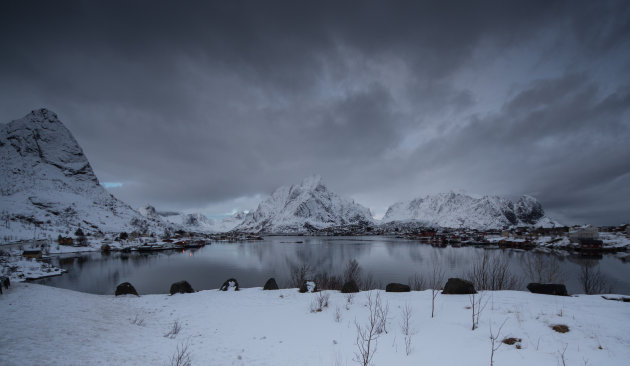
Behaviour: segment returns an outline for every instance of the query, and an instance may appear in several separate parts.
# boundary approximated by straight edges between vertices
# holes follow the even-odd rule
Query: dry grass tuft
[[[509,338],[505,338],[501,341],[505,344],[509,345],[513,345],[522,341],[520,338],[510,337]]]
[[[556,324],[558,325],[553,325],[551,328],[555,331],[561,333],[565,333],[569,332],[569,328],[567,325],[561,324]]]

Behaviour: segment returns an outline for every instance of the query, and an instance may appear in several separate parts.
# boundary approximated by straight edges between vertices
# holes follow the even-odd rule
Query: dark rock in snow
[[[302,293],[312,292],[316,292],[319,290],[315,281],[305,280],[302,284],[300,288],[299,287],[299,292]]]
[[[125,282],[118,285],[115,291],[115,296],[124,295],[134,295],[139,296],[136,290],[133,286],[133,285],[128,282]]]
[[[265,284],[263,288],[263,290],[278,290],[279,288],[275,280],[275,278],[269,278]]]
[[[0,278],[0,285],[7,289],[10,287],[10,281],[9,277],[5,276],[1,277]]]
[[[564,296],[568,296],[566,288],[564,284],[550,284],[532,283],[527,284],[527,288],[530,292],[534,293],[552,295]]]
[[[176,293],[194,293],[194,291],[190,284],[186,281],[178,281],[180,282],[173,283],[170,288],[170,294],[172,295]]]
[[[359,292],[359,288],[355,281],[354,280],[350,280],[343,285],[341,291],[343,293],[354,293]]]
[[[221,291],[229,291],[227,290],[234,291],[238,291],[239,289],[239,285],[237,280],[233,278],[230,278],[224,282],[220,288]]]
[[[386,287],[386,292],[410,292],[410,286],[404,284],[396,283],[389,283]]]
[[[477,293],[472,282],[458,278],[449,278],[441,294],[473,294]]]

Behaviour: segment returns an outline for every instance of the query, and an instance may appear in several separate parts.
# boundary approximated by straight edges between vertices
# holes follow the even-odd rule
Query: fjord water
[[[109,254],[93,253],[53,256],[52,263],[69,271],[62,276],[43,279],[36,282],[47,285],[96,294],[112,294],[119,283],[131,282],[140,294],[168,293],[170,284],[177,281],[187,280],[195,290],[217,289],[227,279],[233,277],[237,279],[241,287],[262,287],[269,277],[275,277],[281,287],[289,285],[291,268],[306,263],[317,273],[340,275],[348,261],[356,259],[361,266],[363,274],[371,274],[376,281],[384,285],[390,282],[407,283],[416,273],[428,276],[432,269],[432,263],[436,262],[444,269],[445,277],[465,277],[475,258],[483,253],[484,249],[469,247],[456,248],[450,247],[438,248],[412,241],[381,236],[363,237],[304,237],[272,236],[260,241],[236,243],[214,243],[199,249],[145,253],[123,253],[117,252]],[[584,293],[579,284],[580,265],[587,262],[598,266],[615,293],[630,294],[630,263],[624,262],[612,255],[604,255],[600,260],[586,259],[578,255],[558,256],[563,279],[570,293]],[[512,273],[522,278],[522,290],[528,281],[521,264],[525,256],[537,255],[532,252],[508,250],[490,250],[492,254],[504,256],[509,262]]]

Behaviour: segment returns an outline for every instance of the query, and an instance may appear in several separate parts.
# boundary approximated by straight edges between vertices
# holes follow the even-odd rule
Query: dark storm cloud
[[[526,193],[537,195],[548,209],[569,221],[617,222],[630,220],[630,203],[617,197],[627,196],[628,162],[628,55],[630,7],[626,2],[502,1],[474,2],[315,2],[287,1],[171,2],[19,1],[0,4],[0,81],[0,112],[6,122],[42,105],[55,110],[81,143],[101,181],[124,182],[114,194],[136,206],[148,202],[167,209],[199,209],[216,213],[253,207],[260,196],[314,172],[322,175],[332,188],[354,197],[381,214],[390,202],[450,188],[464,188],[472,192],[514,195]]]

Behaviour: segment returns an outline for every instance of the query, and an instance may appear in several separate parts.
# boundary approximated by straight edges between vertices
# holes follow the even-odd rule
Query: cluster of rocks
[[[473,282],[459,278],[449,278],[442,291],[442,294],[477,294]],[[551,284],[529,283],[526,288],[533,293],[563,296],[568,296],[565,285],[561,284]],[[172,284],[170,288],[170,295],[190,293],[195,292],[191,285],[186,281],[180,281]],[[125,282],[118,285],[115,291],[115,296],[124,295],[134,295],[139,296],[135,288],[129,282]],[[299,288],[299,293],[309,293],[318,292],[319,290],[316,282],[312,280],[304,280],[302,284]],[[398,283],[389,283],[386,287],[385,292],[410,292],[411,290],[409,285]],[[239,291],[239,286],[238,281],[234,278],[230,278],[223,283],[219,289],[221,291]],[[343,284],[341,291],[343,293],[355,293],[359,292],[359,288],[357,284],[353,279]],[[264,285],[263,290],[278,290],[279,288],[275,278],[269,278]],[[2,286],[8,288],[10,284],[8,277],[0,277],[0,295],[2,292]]]

